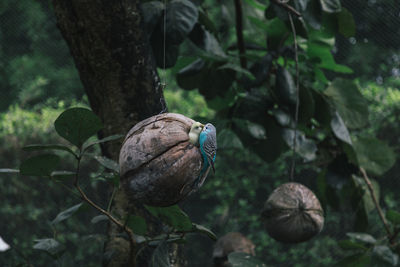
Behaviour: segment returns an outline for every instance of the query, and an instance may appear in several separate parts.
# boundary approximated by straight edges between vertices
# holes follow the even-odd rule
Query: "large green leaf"
[[[65,246],[60,243],[56,240],[52,238],[48,238],[44,239],[36,239],[33,248],[38,250],[42,250],[48,253],[52,256],[55,257],[55,256],[60,254],[61,253],[65,250]]]
[[[134,215],[129,215],[128,220],[127,218],[126,224],[133,232],[133,233],[144,236],[147,232],[147,225],[145,220],[143,217]]]
[[[146,209],[154,216],[158,217],[167,224],[179,231],[188,231],[192,230],[192,224],[187,214],[185,213],[176,205],[171,206],[167,207],[154,207],[145,205]]]
[[[90,137],[96,134],[103,126],[100,120],[93,112],[88,109],[84,108],[71,108],[61,113],[54,123],[55,128],[58,134],[73,144],[80,148],[85,141]]]
[[[367,185],[363,179],[354,175],[353,174],[352,178],[356,186],[361,189],[361,194],[364,207],[366,211],[366,212],[370,212],[376,208],[375,204],[370,193],[369,189]],[[370,181],[376,198],[379,202],[380,194],[380,188],[379,183],[375,180],[371,178],[370,177]]]
[[[336,137],[346,143],[351,145],[352,143],[351,139],[350,134],[346,126],[338,112],[335,112],[333,116],[333,118],[331,122],[331,126],[332,130]]]
[[[353,16],[350,11],[345,8],[342,8],[341,12],[337,14],[338,23],[338,27],[339,33],[346,37],[351,37],[355,35],[356,27],[355,22]]]
[[[203,78],[203,71],[206,67],[205,61],[201,59],[197,59],[188,65],[183,68],[178,72],[176,77],[177,83],[182,89],[190,90],[198,88],[200,83]]]
[[[57,155],[51,154],[41,154],[43,155],[39,155],[31,157],[22,162],[20,166],[20,174],[22,175],[33,176],[50,176],[57,166],[60,160],[60,159]]]
[[[340,0],[320,0],[321,6],[323,11],[327,12],[328,13],[337,13],[341,11],[341,5]]]
[[[382,175],[391,168],[394,164],[396,160],[396,156],[392,149],[384,142],[377,139],[373,137],[357,137],[353,142],[353,147],[356,153],[359,165],[369,172],[375,175]]]
[[[275,50],[279,49],[280,44],[285,36],[289,31],[287,27],[283,21],[278,18],[274,18],[268,22],[267,33],[267,39],[268,49],[271,50]]]
[[[361,94],[357,86],[353,81],[339,78],[334,80],[330,86],[323,93],[330,98],[337,109],[343,120],[348,128],[355,129],[363,127],[368,123],[368,107],[367,103],[365,99]]]
[[[233,252],[228,255],[228,260],[232,267],[266,267],[267,265],[257,258],[256,257],[246,253],[240,252]]]
[[[166,10],[166,34],[169,43],[176,44],[180,44],[192,30],[194,26],[198,19],[198,12],[197,8],[191,1],[187,0],[173,0],[168,3]]]
[[[73,206],[59,213],[56,217],[51,223],[53,225],[63,221],[67,219],[77,212],[83,204],[84,203],[80,203],[78,204]]]

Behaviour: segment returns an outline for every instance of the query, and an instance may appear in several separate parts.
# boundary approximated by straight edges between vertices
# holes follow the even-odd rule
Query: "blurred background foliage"
[[[182,42],[179,48],[172,46],[167,49],[170,56],[169,69],[159,71],[162,80],[166,82],[165,96],[169,110],[203,121],[211,121],[217,125],[219,147],[215,175],[209,177],[201,190],[181,205],[194,222],[210,227],[219,237],[230,231],[240,231],[255,243],[257,257],[270,266],[330,266],[354,252],[341,249],[338,241],[348,239],[346,232],[366,232],[379,239],[386,235],[374,209],[360,208],[360,199],[348,199],[354,191],[354,164],[349,163],[351,157],[342,151],[344,145],[323,125],[323,119],[314,117],[325,112],[317,105],[322,93],[336,77],[351,79],[354,83],[340,87],[348,89],[354,85],[359,89],[368,108],[368,121],[357,126],[348,124],[354,143],[366,136],[374,136],[388,144],[397,156],[400,150],[400,76],[400,7],[396,0],[364,0],[342,1],[341,12],[312,11],[312,4],[319,1],[300,1],[292,4],[304,13],[306,32],[297,23],[301,51],[299,56],[300,74],[304,100],[311,93],[314,111],[306,111],[311,104],[300,107],[300,129],[318,144],[319,151],[316,160],[309,162],[297,157],[296,181],[304,184],[315,192],[324,206],[326,215],[325,228],[320,235],[308,242],[296,245],[283,245],[271,239],[264,230],[259,215],[264,202],[275,187],[289,180],[290,152],[283,140],[277,152],[267,143],[268,164],[247,136],[257,139],[257,131],[241,132],[241,124],[227,118],[231,112],[239,120],[249,119],[255,126],[247,129],[261,129],[258,125],[267,125],[266,134],[273,123],[256,120],[250,112],[258,109],[257,100],[263,100],[273,118],[280,110],[285,114],[282,118],[289,119],[293,111],[290,101],[274,90],[280,75],[294,74],[293,41],[285,12],[267,1],[243,0],[244,26],[244,38],[249,47],[246,54],[251,74],[238,64],[233,1],[194,1],[200,10],[198,30]],[[89,106],[69,51],[57,28],[49,0],[3,0],[0,5],[0,168],[17,167],[27,155],[20,149],[27,144],[64,143],[54,132],[53,122],[64,109],[73,106]],[[55,227],[50,223],[59,212],[81,201],[57,183],[37,178],[0,174],[0,236],[13,248],[0,254],[0,266],[16,266],[29,262],[37,266],[100,266],[106,223],[90,223],[96,212],[87,208]],[[399,185],[400,163],[397,158],[395,164],[375,177],[379,184],[380,202],[384,210],[395,209],[400,205]],[[104,169],[88,162],[82,171],[84,186],[94,200],[104,206],[108,203],[109,184],[98,176]],[[212,241],[203,236],[194,235],[189,237],[186,249],[190,266],[211,266]],[[35,239],[54,237],[69,249],[55,260],[44,252],[32,249]],[[332,145],[340,148],[335,158],[321,153]],[[73,161],[63,154],[62,168],[71,168]],[[389,253],[388,260],[375,266],[394,265],[393,255]],[[157,49],[157,27],[151,37],[153,49]],[[204,43],[198,42],[198,32],[206,37]],[[272,78],[263,81],[269,72]],[[268,73],[261,71],[271,68]]]

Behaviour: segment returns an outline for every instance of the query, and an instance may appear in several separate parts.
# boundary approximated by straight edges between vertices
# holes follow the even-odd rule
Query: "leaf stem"
[[[380,218],[382,222],[383,223],[387,233],[387,236],[391,244],[395,243],[394,242],[394,237],[393,239],[394,234],[391,231],[389,225],[386,220],[383,212],[375,195],[375,193],[372,185],[370,181],[364,168],[360,167],[359,169],[370,192],[371,197],[378,212]]]
[[[235,7],[236,23],[236,33],[238,46],[239,50],[240,62],[242,68],[245,69],[247,68],[247,61],[245,55],[245,47],[243,35],[243,20],[242,7],[241,0],[234,0]]]

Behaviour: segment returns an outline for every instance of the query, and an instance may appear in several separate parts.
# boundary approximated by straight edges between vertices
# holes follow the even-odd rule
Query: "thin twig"
[[[242,16],[243,18],[242,11],[242,7],[241,0],[234,0],[235,7],[236,23],[236,30],[237,42],[239,50],[240,62],[242,68],[246,69],[247,67],[247,61],[245,55],[245,47],[243,35],[243,21]]]
[[[272,2],[282,7],[288,11],[289,12],[297,16],[297,17],[301,17],[301,13],[296,10],[296,9],[289,5],[287,3],[280,0],[272,0]]]
[[[297,138],[297,128],[299,112],[299,76],[298,55],[298,48],[297,44],[296,31],[291,14],[289,11],[288,14],[292,31],[294,40],[295,57],[296,77],[296,100],[295,115],[294,136],[293,140],[292,159],[290,175],[291,182],[292,181],[294,180],[295,160],[295,154]]]
[[[390,229],[389,225],[386,220],[383,212],[375,195],[373,187],[370,181],[364,168],[360,167],[359,169],[362,174],[363,177],[365,182],[366,183],[371,195],[371,197],[378,212],[380,218],[383,223],[387,233],[388,238],[391,243],[394,242],[393,237],[393,235]]]
[[[110,220],[128,234],[130,246],[130,262],[132,262],[133,256],[134,248],[136,244],[134,237],[134,234],[131,229],[122,223],[113,216],[112,217],[111,213],[103,209],[95,203],[90,199],[89,199],[85,193],[81,188],[79,185],[79,175],[81,156],[81,152],[78,158],[75,177],[74,184],[75,188],[77,189],[80,194],[82,199],[90,205],[101,213],[108,217]]]

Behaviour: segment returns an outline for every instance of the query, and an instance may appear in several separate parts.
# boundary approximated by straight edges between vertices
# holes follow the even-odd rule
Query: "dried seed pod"
[[[199,148],[189,143],[189,138],[188,134],[194,121],[180,114],[168,113],[151,117],[138,123],[130,130],[125,139],[121,148],[119,160],[121,180],[122,186],[126,192],[131,201],[139,201],[145,204],[155,206],[171,206],[184,198],[192,192],[192,183],[199,175],[203,164]]]
[[[286,183],[275,189],[269,197],[264,206],[262,214],[262,218],[265,224],[268,234],[273,238],[278,241],[286,243],[299,243],[310,239],[316,235],[322,230],[324,222],[323,211],[319,201],[311,190],[303,185],[296,183]]]
[[[213,257],[214,267],[230,266],[228,260],[227,256],[232,252],[242,252],[250,254],[254,256],[255,254],[254,250],[255,246],[252,241],[247,238],[239,232],[230,232],[218,239],[214,247],[213,253]]]

